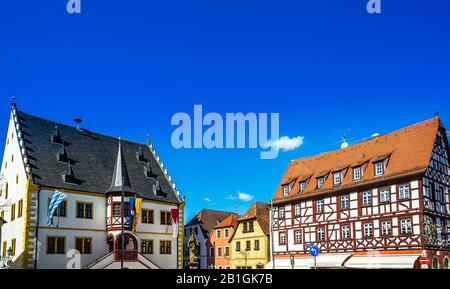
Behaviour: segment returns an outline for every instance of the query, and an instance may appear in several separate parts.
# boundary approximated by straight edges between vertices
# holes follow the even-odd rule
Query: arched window
[[[434,257],[432,261],[432,269],[439,269],[439,261],[437,257]]]
[[[444,262],[444,268],[446,269],[450,269],[449,258],[447,257],[445,257]]]

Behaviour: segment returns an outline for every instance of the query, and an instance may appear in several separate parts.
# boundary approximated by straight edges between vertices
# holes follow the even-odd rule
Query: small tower
[[[118,150],[114,168],[110,185],[106,192],[107,204],[107,220],[108,242],[110,250],[115,252],[116,259],[120,261],[121,255],[122,227],[122,210],[124,213],[124,219],[125,251],[125,260],[133,260],[137,259],[138,245],[138,239],[136,235],[129,230],[129,200],[134,194],[130,181],[124,156],[123,156],[121,140],[119,138]],[[122,189],[125,193],[124,201],[122,204]]]

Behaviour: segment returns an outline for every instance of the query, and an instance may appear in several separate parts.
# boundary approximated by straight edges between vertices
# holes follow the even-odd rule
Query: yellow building
[[[235,234],[231,242],[231,260],[230,264],[232,269],[263,269],[266,264],[270,261],[269,226],[269,210],[266,204],[256,201],[238,221],[238,226]]]

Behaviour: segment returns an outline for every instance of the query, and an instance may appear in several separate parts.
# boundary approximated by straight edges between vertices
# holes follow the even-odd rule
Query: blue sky
[[[204,207],[233,211],[233,203],[228,196],[243,192],[263,201],[269,200],[290,160],[336,149],[343,129],[351,129],[347,134],[350,139],[358,140],[377,132],[384,133],[431,117],[439,109],[444,123],[450,127],[449,107],[450,101],[450,2],[446,0],[423,1],[413,0],[382,0],[382,15],[370,15],[365,11],[366,0],[326,0],[322,1],[206,0],[138,0],[116,1],[82,0],[82,15],[70,15],[65,11],[66,0],[50,1],[5,0],[0,2],[0,114],[2,121],[1,135],[5,137],[11,96],[16,95],[19,109],[70,124],[75,117],[83,117],[85,128],[138,141],[144,141],[148,132],[158,152],[187,200],[187,219]],[[280,134],[289,137],[304,136],[304,144],[296,150],[281,153],[276,160],[259,160],[259,150],[211,150],[203,149],[177,150],[172,147],[170,139],[174,127],[170,125],[171,116],[177,112],[193,113],[193,104],[202,104],[205,112],[256,112],[280,112]],[[239,200],[238,210],[241,214],[251,203]]]

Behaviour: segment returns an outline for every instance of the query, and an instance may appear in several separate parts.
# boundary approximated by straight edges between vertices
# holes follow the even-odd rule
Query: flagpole
[[[124,191],[124,184],[125,178],[126,177],[122,176],[122,181],[121,188],[122,186],[121,203],[121,211],[122,209],[121,216],[121,223],[122,227],[121,229],[122,233],[121,246],[121,267],[122,271],[124,268],[124,246],[125,242],[124,229],[124,198],[125,200]]]

